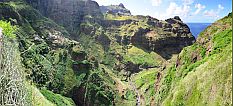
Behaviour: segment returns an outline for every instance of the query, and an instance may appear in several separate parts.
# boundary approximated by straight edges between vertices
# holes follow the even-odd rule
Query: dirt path
[[[118,90],[119,94],[124,95],[126,89],[130,89],[130,90],[134,91],[134,92],[136,95],[136,106],[145,106],[146,104],[145,99],[142,92],[139,90],[137,88],[134,82],[132,81],[130,80],[132,79],[128,79],[129,82],[127,83],[122,82],[117,76],[118,75],[115,75],[112,71],[108,69],[103,65],[100,66],[104,68],[106,73],[110,75],[109,76],[116,82],[116,89]]]
[[[140,95],[137,89],[136,90],[136,86],[131,82],[133,81],[129,80],[129,83],[133,90],[136,94],[136,105],[139,106],[140,106],[140,102],[141,100]]]
[[[134,91],[137,96],[136,101],[136,105],[139,106],[140,106],[140,103],[142,103],[142,104],[141,106],[145,106],[144,98],[141,98],[142,94],[141,96],[139,92],[137,89],[135,84],[130,80],[129,79],[129,83],[125,83],[120,80],[113,72],[105,67],[103,66],[105,65],[100,65],[105,69],[105,73],[106,71],[108,75],[109,73],[109,75],[116,83],[116,88],[118,91],[120,95],[124,95],[126,89],[130,89],[130,90]]]
[[[158,71],[157,75],[156,76],[156,80],[155,78],[156,81],[154,85],[155,89],[155,95],[159,90],[161,85],[160,84],[161,80],[163,77],[164,72],[163,72],[166,68],[167,67],[171,67],[173,62],[174,62],[174,60],[176,56],[172,56],[174,57],[169,61],[166,61],[164,65],[163,64],[163,68],[162,66]],[[151,106],[152,104],[154,106],[159,104],[155,104],[157,103],[153,100],[155,100],[154,98],[151,102]]]
[[[159,89],[160,85],[159,85],[162,78],[162,73],[163,72],[159,71],[156,78],[155,88],[155,92],[156,94]]]
[[[136,95],[136,106],[141,106],[139,105],[144,106],[145,106],[145,101],[144,97],[141,92],[137,89],[135,84],[129,79],[129,83],[131,87],[135,93]]]

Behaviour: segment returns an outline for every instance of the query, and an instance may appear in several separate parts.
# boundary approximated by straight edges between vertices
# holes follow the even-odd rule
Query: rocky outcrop
[[[196,41],[194,37],[191,33],[189,27],[184,23],[182,21],[177,15],[173,18],[168,19],[164,21],[159,20],[155,18],[148,16],[135,16],[134,19],[120,20],[100,20],[86,19],[87,22],[96,23],[97,23],[101,26],[107,31],[116,33],[115,37],[116,41],[122,45],[126,45],[133,44],[133,45],[148,51],[154,51],[159,54],[164,58],[166,59],[170,59],[173,53],[174,54],[178,54],[183,48],[192,44]],[[95,33],[90,33],[96,30],[94,27],[88,27],[90,28],[81,27],[82,31],[89,33],[86,35],[92,35]],[[127,29],[122,29],[121,26],[129,26],[125,28]],[[119,35],[123,33],[121,33],[122,31],[125,35]],[[132,25],[134,29],[130,28]],[[151,26],[149,27],[143,27],[145,26]],[[129,31],[130,32],[125,32],[125,31]],[[97,41],[99,40],[101,39],[97,39]],[[102,42],[104,41],[103,39]],[[101,43],[104,44],[106,43]]]
[[[119,37],[121,36],[115,36],[117,40],[117,42],[126,45],[130,44],[130,43],[145,50],[150,51],[154,51],[156,52],[166,59],[170,58],[172,54],[178,54],[183,48],[192,44],[195,42],[195,38],[192,35],[188,26],[184,23],[181,20],[177,15],[176,17],[168,19],[165,21],[161,21],[151,17],[143,17],[147,19],[146,23],[153,27],[144,28],[140,27],[136,30],[132,36],[125,36]],[[134,20],[133,20],[131,24],[135,23],[136,26],[139,23]],[[123,42],[128,42],[126,43]]]
[[[115,5],[105,6],[100,6],[101,12],[104,13],[108,13],[116,15],[131,15],[131,14],[130,10],[126,9],[124,5],[121,3],[119,5]]]
[[[108,36],[107,36],[103,34],[100,35],[95,38],[96,40],[97,41],[102,45],[105,51],[108,50],[110,45],[111,41]]]

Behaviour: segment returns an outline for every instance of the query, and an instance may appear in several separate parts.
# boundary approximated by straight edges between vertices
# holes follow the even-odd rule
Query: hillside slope
[[[1,20],[9,21],[12,24],[17,26],[17,30],[15,32],[11,32],[16,34],[17,42],[19,45],[20,56],[22,57],[21,65],[25,68],[26,76],[29,81],[34,83],[38,89],[41,89],[41,91],[45,97],[53,103],[57,105],[62,105],[61,101],[65,103],[70,102],[62,97],[52,93],[51,91],[72,98],[78,106],[78,103],[83,104],[84,98],[88,100],[87,104],[88,103],[93,104],[92,102],[97,102],[100,104],[111,104],[110,102],[112,101],[111,97],[114,92],[112,89],[114,88],[112,79],[103,73],[95,64],[95,60],[91,60],[83,50],[81,45],[76,41],[69,39],[68,37],[70,34],[61,26],[60,26],[50,19],[47,18],[42,15],[35,9],[22,0],[23,1],[6,0],[8,1],[0,2],[0,12]],[[107,84],[103,86],[99,86],[103,82],[107,82]],[[94,92],[88,97],[84,97],[90,92]],[[45,92],[44,88],[51,90],[46,93],[42,92]],[[96,82],[90,80],[98,80]],[[99,98],[95,99],[97,95]],[[74,104],[71,102],[67,104]],[[101,90],[101,93],[97,92]],[[78,94],[74,93],[78,91]]]
[[[10,23],[16,27],[16,30],[10,33],[15,34],[15,42],[21,59],[16,58],[23,69],[27,84],[23,85],[29,89],[29,98],[34,98],[26,102],[36,105],[55,105],[60,106],[71,105],[87,106],[104,105],[109,106],[158,105],[209,105],[216,104],[225,105],[232,104],[230,95],[231,91],[230,85],[231,81],[231,59],[232,45],[230,36],[232,32],[231,30],[232,21],[230,16],[218,21],[202,33],[195,44],[195,39],[192,35],[189,28],[178,16],[165,20],[161,20],[148,16],[137,16],[120,14],[102,13],[100,7],[97,2],[89,0],[84,1],[82,0],[0,0],[0,19]],[[124,8],[123,3],[119,7]],[[224,99],[222,95],[229,97]],[[212,77],[205,77],[210,74]],[[218,102],[213,103],[214,99]],[[30,89],[34,91],[30,93]]]
[[[24,84],[26,81],[24,75],[24,68],[22,67],[20,54],[17,45],[18,47],[18,43],[16,40],[16,36],[13,32],[15,31],[15,27],[11,26],[10,22],[0,21],[0,96],[1,100],[0,101],[0,105],[30,105],[30,103],[27,99],[28,92],[27,88]]]
[[[176,64],[174,66],[167,70],[162,80],[160,89],[157,93],[156,99],[158,104],[161,104],[166,106],[181,105],[186,105],[190,106],[197,105],[201,106],[208,105],[210,106],[215,105],[232,105],[232,85],[231,87],[232,79],[232,13],[222,19],[217,21],[210,26],[201,33],[197,39],[197,42],[191,46],[184,48],[177,58]]]

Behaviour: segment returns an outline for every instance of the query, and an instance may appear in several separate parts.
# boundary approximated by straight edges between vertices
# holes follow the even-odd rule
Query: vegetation
[[[18,45],[15,39],[15,33],[14,35],[15,29],[17,27],[11,26],[10,22],[0,21],[0,27],[2,31],[2,33],[0,30],[0,96],[1,100],[0,101],[0,105],[28,105],[30,104],[27,88],[26,88],[24,83],[26,82],[24,75],[24,68],[22,67],[20,54],[19,53],[17,45]]]
[[[104,16],[106,20],[129,20],[134,18],[131,16],[119,15],[109,14],[105,14]]]
[[[58,94],[54,94],[54,93],[45,89],[43,89],[40,91],[46,98],[46,99],[50,101],[58,106],[74,106],[75,105],[73,101],[72,100],[72,99],[64,97]]]
[[[150,66],[154,67],[157,66],[162,63],[162,60],[159,55],[153,52],[148,53],[148,52],[143,51],[143,50],[138,48],[134,46],[132,47],[131,48],[127,50],[127,54],[124,57],[124,61],[127,62],[129,61],[135,64],[138,64],[146,66]]]
[[[158,73],[159,70],[155,68],[155,69],[144,70],[138,73],[132,77],[132,81],[136,83],[135,84],[137,88],[140,92],[141,95],[144,100],[143,102],[147,103],[144,105],[152,105],[150,104],[153,99],[155,95],[155,84],[158,79],[156,77]]]
[[[30,93],[29,93],[31,97],[30,96],[31,105],[34,106],[57,106],[54,104],[45,97],[36,86],[32,85],[28,83],[27,84],[27,88],[29,89]]]
[[[52,20],[46,17],[23,0],[12,0],[0,3],[0,25],[3,35],[0,40],[0,105],[24,105],[47,106],[63,106],[86,105],[115,106],[113,105],[126,106],[131,106],[139,103],[144,106],[151,105],[163,105],[167,106],[180,105],[190,106],[201,105],[232,105],[231,99],[232,67],[232,29],[231,27],[232,23],[231,14],[213,24],[202,32],[196,43],[183,49],[179,54],[172,55],[170,60],[164,59],[162,55],[151,50],[146,50],[139,46],[130,43],[131,37],[143,30],[153,31],[146,36],[152,36],[157,40],[157,35],[162,34],[161,39],[170,36],[178,36],[165,31],[161,27],[166,26],[168,31],[170,27],[165,21],[161,22],[161,26],[156,23],[161,21],[149,17],[141,16],[130,16],[105,14],[105,19],[95,19],[90,15],[86,15],[80,24],[74,32],[69,32],[63,27]]]
[[[4,36],[11,39],[15,39],[16,37],[15,33],[14,33],[16,29],[16,26],[11,26],[10,22],[8,22],[0,20],[0,27],[2,28],[2,32]]]
[[[231,98],[232,100],[230,83],[232,82],[231,75],[232,68],[231,64],[232,60],[231,61],[232,55],[232,28],[228,25],[232,25],[232,22],[228,20],[231,19],[231,16],[228,16],[218,21],[204,31],[198,39],[197,43],[191,46],[184,49],[180,54],[178,62],[176,66],[179,66],[177,67],[174,66],[167,71],[166,75],[163,79],[162,85],[165,86],[160,88],[160,92],[157,97],[159,102],[157,103],[162,103],[162,105],[222,105],[232,105]],[[204,35],[209,33],[213,33],[212,39],[208,40],[203,44],[199,43],[201,39],[205,39]],[[219,26],[220,22],[227,26],[227,30],[222,30],[223,25]],[[220,28],[215,31],[215,26]],[[214,29],[213,31],[209,29]]]

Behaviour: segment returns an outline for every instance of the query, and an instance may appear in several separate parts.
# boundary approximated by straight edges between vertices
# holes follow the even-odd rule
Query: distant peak
[[[126,9],[123,3],[118,4],[120,5],[116,5],[104,6],[100,6],[101,12],[104,13],[116,14],[115,15],[117,14],[120,15],[118,14],[123,15],[131,15],[130,9],[129,11],[127,8]]]
[[[174,19],[181,21],[180,17],[179,16],[175,16]]]
[[[120,2],[119,7],[125,8],[125,6],[121,3]]]

